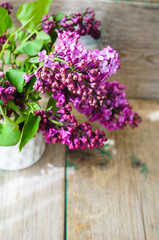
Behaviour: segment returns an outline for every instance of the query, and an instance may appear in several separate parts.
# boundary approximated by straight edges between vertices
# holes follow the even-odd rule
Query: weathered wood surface
[[[65,155],[63,146],[47,145],[47,148],[41,160],[30,168],[24,170],[9,172],[0,170],[0,240],[24,240],[26,239],[31,240],[63,240],[64,238],[64,164],[64,157]]]
[[[138,129],[132,130],[128,128],[108,135],[114,145],[111,146],[112,152],[112,158],[109,162],[96,151],[70,152],[68,156],[68,213],[68,240],[89,239],[93,240],[99,239],[140,240],[144,239],[159,240],[159,206],[158,202],[159,196],[158,190],[159,180],[159,155],[158,151],[159,139],[159,119],[157,111],[159,111],[159,103],[154,101],[134,101],[135,110],[139,111],[143,117],[143,122]],[[159,98],[159,70],[158,66],[159,60],[159,5],[153,4],[151,0],[146,4],[141,1],[130,3],[99,0],[54,0],[50,13],[61,11],[67,13],[84,10],[86,6],[94,8],[98,19],[102,22],[102,38],[96,42],[90,38],[83,38],[83,42],[91,49],[104,47],[109,44],[118,51],[121,59],[121,70],[112,78],[126,84],[128,97],[139,98]],[[64,213],[64,149],[60,146],[53,146],[49,145],[48,149],[40,162],[31,168],[20,172],[0,172],[1,179],[0,184],[0,239],[14,240],[29,239],[48,239],[63,239]],[[146,176],[137,169],[132,168],[130,158],[133,155],[146,162],[151,172]],[[11,0],[14,8],[12,15],[16,24],[15,13],[19,6],[25,0]]]
[[[92,49],[97,48],[101,49],[107,45],[110,45],[119,52],[119,56],[121,59],[121,68],[118,73],[119,74],[113,76],[112,79],[125,83],[127,87],[127,96],[131,98],[159,98],[159,31],[159,5],[155,4],[134,2],[135,3],[119,2],[109,2],[102,0],[75,0],[77,1],[69,0],[54,0],[50,13],[56,13],[59,11],[65,12],[66,14],[83,10],[88,6],[95,9],[96,16],[101,22],[102,35],[100,40],[96,41],[87,37],[83,39],[87,46],[87,47]],[[25,2],[20,0],[16,1],[12,0],[14,8],[12,15],[15,22],[15,13],[20,3]]]
[[[68,163],[67,173],[68,179],[68,206],[67,210],[68,214],[68,240],[82,240],[89,239],[94,240],[98,239],[103,240],[153,240],[159,240],[159,160],[159,153],[158,149],[159,143],[159,102],[151,101],[131,101],[134,106],[134,110],[136,110],[141,114],[143,121],[139,128],[133,130],[128,127],[124,130],[113,133],[109,132],[108,137],[111,141],[111,151],[112,159],[108,161],[106,157],[103,158],[97,150],[75,151],[69,152],[67,157]],[[131,165],[131,156],[139,158],[141,162],[145,162],[149,170],[148,174],[141,173],[139,168],[134,169]]]

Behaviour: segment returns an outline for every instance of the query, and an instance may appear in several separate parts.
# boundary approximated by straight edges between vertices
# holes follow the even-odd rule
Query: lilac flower
[[[36,75],[34,73],[33,74],[29,76],[30,75],[24,74],[23,77],[26,83],[28,83],[32,77],[32,76]]]
[[[49,59],[46,59],[47,57],[46,55],[45,59],[44,64],[45,67],[51,68],[53,65],[53,61]]]
[[[3,102],[4,105],[7,105],[10,101],[14,99],[14,93],[16,92],[16,88],[12,86],[11,85],[9,82],[10,81],[6,81],[2,84],[4,85],[0,84],[0,98]],[[1,74],[2,76],[2,71]]]
[[[107,128],[111,130],[122,128],[128,124],[132,127],[136,126],[141,120],[137,114],[131,111],[131,107],[127,99],[124,91],[125,87],[123,84],[119,84],[117,81],[109,82],[107,78],[116,73],[120,66],[118,55],[118,53],[109,46],[101,51],[97,50],[90,51],[86,51],[81,44],[78,44],[79,35],[76,33],[69,32],[59,33],[59,41],[56,46],[54,55],[50,54],[47,58],[54,58],[55,54],[59,56],[59,58],[65,61],[66,63],[63,62],[53,61],[49,69],[40,68],[38,78],[34,86],[35,89],[43,93],[48,90],[52,92],[52,96],[57,100],[56,106],[65,108],[66,103],[72,102],[74,107],[80,112],[85,114],[89,119],[91,121],[98,121]]]
[[[80,148],[84,149],[88,147],[89,148],[93,148],[102,147],[103,143],[102,142],[106,141],[105,133],[104,132],[97,129],[95,132],[92,131],[91,126],[88,122],[83,122],[82,124],[78,125],[76,120],[74,116],[70,114],[71,113],[67,110],[66,110],[66,114],[60,114],[58,113],[53,116],[51,116],[51,112],[50,110],[46,112],[45,112],[41,110],[36,110],[35,114],[40,116],[41,120],[40,124],[39,131],[42,131],[46,142],[53,143],[55,144],[60,143],[68,145],[71,150]],[[60,126],[57,125],[48,119],[52,119],[56,121],[59,121],[64,125]],[[67,109],[71,109],[67,105]]]
[[[34,85],[35,90],[45,93],[47,91],[52,92],[52,97],[57,101],[56,106],[59,107],[55,115],[51,116],[51,112],[37,112],[35,113],[41,116],[40,130],[43,132],[46,142],[59,143],[67,144],[70,149],[89,148],[102,146],[102,142],[106,140],[104,133],[100,133],[99,130],[92,132],[90,123],[84,123],[79,125],[74,115],[71,114],[71,109],[70,102],[80,113],[84,113],[88,117],[90,122],[98,121],[109,130],[121,129],[127,125],[129,125],[133,128],[137,126],[141,121],[141,119],[137,113],[133,112],[129,103],[126,98],[125,85],[120,84],[116,81],[111,82],[107,80],[111,75],[116,73],[120,66],[118,55],[118,53],[109,46],[101,51],[98,50],[88,51],[80,44],[78,44],[79,34],[70,32],[59,33],[59,41],[55,47],[55,52],[44,56],[52,60],[51,64],[46,64],[47,60],[43,60],[44,66],[39,68],[35,73],[37,80]],[[57,128],[56,122],[60,122]],[[55,123],[49,120],[50,119],[55,121]]]
[[[44,60],[48,60],[46,59],[48,58],[46,54],[46,50],[41,51],[43,52],[39,52],[38,57],[39,55],[39,62],[40,62]]]
[[[42,24],[43,32],[44,30],[47,34],[51,34],[51,33],[56,30],[59,32],[67,31],[76,32],[80,35],[87,35],[85,34],[91,35],[94,39],[98,39],[100,36],[100,30],[98,29],[100,25],[100,21],[96,21],[95,19],[95,15],[94,10],[90,10],[89,8],[85,8],[87,9],[83,12],[76,12],[72,14],[70,15],[72,16],[65,16],[62,20],[58,22],[56,19],[55,15],[49,16],[51,15],[44,15],[42,20]]]
[[[64,94],[60,93],[56,94],[53,94],[53,98],[54,96],[57,101],[58,101],[56,105],[58,106],[56,107],[63,106],[66,101],[65,96]]]
[[[43,31],[44,31],[48,34],[52,34],[50,33],[54,30],[55,26],[55,20],[50,15],[46,16],[48,15],[44,15],[42,19],[42,25]]]

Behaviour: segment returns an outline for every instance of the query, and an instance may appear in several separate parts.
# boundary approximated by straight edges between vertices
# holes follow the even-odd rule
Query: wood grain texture
[[[111,144],[112,159],[108,161],[107,158],[101,156],[96,150],[76,151],[69,151],[68,158],[68,240],[82,240],[89,239],[94,240],[98,239],[103,240],[110,240],[114,239],[123,240],[159,240],[159,205],[158,201],[159,197],[159,154],[158,150],[159,142],[159,102],[151,101],[131,101],[135,109],[141,114],[143,121],[139,128],[133,130],[128,127],[124,130],[113,133],[109,132],[108,138],[112,140]],[[131,156],[135,156],[146,163],[150,172],[146,175],[140,172],[138,168],[134,169],[131,165]]]
[[[108,45],[110,45],[119,52],[119,56],[121,59],[121,68],[116,76],[115,74],[111,79],[118,80],[126,84],[127,88],[127,96],[131,98],[159,98],[159,31],[159,5],[146,3],[109,2],[102,0],[78,0],[74,1],[70,0],[54,0],[50,11],[51,13],[64,12],[67,14],[72,12],[84,10],[88,6],[95,9],[96,16],[101,22],[102,35],[100,40],[96,41],[88,37],[82,38],[82,40],[88,48],[92,49],[97,48],[101,49]],[[13,0],[12,2],[14,7],[13,14],[14,20],[16,23],[15,17],[15,13],[20,3],[25,1],[17,1]]]
[[[9,172],[0,170],[0,239],[5,240],[54,240],[52,239],[63,240],[64,236],[64,164],[64,147],[59,145],[47,145],[47,148],[41,160],[30,168],[24,170]]]

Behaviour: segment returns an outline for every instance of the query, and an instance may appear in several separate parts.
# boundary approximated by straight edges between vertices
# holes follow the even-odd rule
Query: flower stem
[[[52,61],[57,61],[62,62],[66,64],[68,63],[62,59],[56,57],[52,59],[54,60]]]
[[[3,46],[1,53],[1,57],[3,57],[4,52],[9,41],[13,36],[24,28],[31,20],[32,18],[33,20],[33,17],[30,19],[24,24],[14,32],[10,35]]]

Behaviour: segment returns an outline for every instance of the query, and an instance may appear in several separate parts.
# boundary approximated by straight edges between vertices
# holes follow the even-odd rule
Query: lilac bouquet
[[[94,11],[88,8],[83,12],[77,12],[67,16],[62,13],[47,15],[51,1],[38,0],[38,1],[21,5],[17,13],[17,17],[23,25],[17,29],[13,26],[9,14],[12,7],[9,3],[2,3],[0,9],[9,25],[3,27],[4,30],[0,32],[0,39],[2,67],[0,74],[0,146],[16,145],[19,141],[19,150],[38,132],[42,132],[46,142],[55,144],[60,143],[68,145],[71,150],[77,149],[94,148],[102,147],[104,142],[107,140],[104,131],[97,129],[94,132],[90,122],[99,121],[103,126],[109,130],[122,129],[126,126],[137,127],[141,120],[137,113],[133,112],[129,102],[126,97],[125,89],[125,85],[115,81],[110,81],[109,78],[112,74],[116,74],[120,66],[120,60],[116,51],[109,46],[100,51],[97,49],[88,51],[78,42],[81,35],[89,35],[95,39],[100,38],[100,22],[95,20],[95,16]],[[78,123],[76,118],[72,113],[72,108],[76,109],[88,118],[88,122]],[[48,101],[45,110],[39,105],[39,101],[44,94],[48,96]],[[22,61],[17,57],[23,52],[27,57]],[[11,64],[11,67],[4,72],[3,68],[5,64]],[[32,21],[29,20],[31,16]]]

